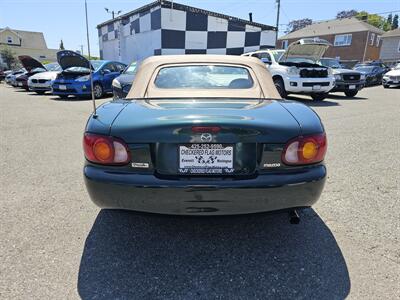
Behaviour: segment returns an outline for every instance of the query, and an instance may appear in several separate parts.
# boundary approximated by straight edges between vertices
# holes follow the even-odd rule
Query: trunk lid
[[[165,100],[135,100],[128,104],[115,119],[111,127],[110,135],[122,138],[131,146],[139,144],[147,144],[150,148],[153,165],[158,173],[164,175],[185,175],[180,166],[182,159],[182,150],[188,152],[191,146],[205,146],[209,148],[215,146],[220,150],[232,151],[233,155],[227,158],[233,163],[228,175],[250,175],[254,173],[261,160],[263,143],[283,144],[290,139],[300,134],[300,128],[296,119],[277,101],[273,100],[213,99]],[[211,126],[220,128],[218,132],[209,134],[210,140],[204,141],[202,134],[193,130],[193,126]],[[133,163],[136,157],[131,157]],[[207,153],[206,160],[210,157]]]
[[[284,61],[290,58],[306,58],[316,62],[320,60],[326,51],[331,45],[329,42],[323,39],[315,38],[304,38],[306,39],[301,39],[290,44],[287,49],[283,55],[282,60]]]
[[[18,58],[25,69],[29,72],[30,72],[35,69],[40,68],[46,70],[46,69],[43,65],[43,64],[38,61],[30,56],[26,55],[21,55],[23,56],[18,56]]]

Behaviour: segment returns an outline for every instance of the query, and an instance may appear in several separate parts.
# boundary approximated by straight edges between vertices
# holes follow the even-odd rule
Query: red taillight
[[[214,133],[214,134],[219,132],[220,131],[220,127],[216,126],[193,126],[192,128],[192,132],[197,133]]]
[[[85,133],[83,140],[83,146],[86,159],[92,162],[101,164],[114,165],[120,165],[127,164],[130,160],[130,153],[126,144],[123,140],[109,136],[105,136],[87,133]]]
[[[282,156],[282,160],[285,164],[290,165],[302,165],[315,163],[320,162],[324,159],[327,149],[327,141],[325,133],[322,134],[306,136],[301,136],[291,140],[287,143],[283,151]]]

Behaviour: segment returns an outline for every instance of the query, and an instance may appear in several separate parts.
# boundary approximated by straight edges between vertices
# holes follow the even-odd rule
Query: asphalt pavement
[[[400,293],[400,89],[367,88],[352,99],[338,93],[322,102],[313,102],[305,97],[291,97],[310,106],[319,114],[326,128],[329,144],[326,161],[329,174],[325,189],[319,201],[313,208],[302,211],[300,225],[290,225],[286,214],[261,214],[229,217],[196,218],[165,216],[119,211],[100,210],[91,203],[85,189],[82,176],[83,156],[81,144],[84,127],[92,106],[89,100],[62,101],[51,95],[40,96],[12,88],[2,83],[0,87],[0,168],[1,172],[0,249],[0,299],[298,299],[400,299]]]

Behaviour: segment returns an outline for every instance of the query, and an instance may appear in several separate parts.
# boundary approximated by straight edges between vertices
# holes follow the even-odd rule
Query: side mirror
[[[124,72],[124,69],[123,69],[118,72],[121,74]]]
[[[270,60],[266,58],[261,58],[261,61],[266,64],[271,65],[272,64],[271,60]]]
[[[109,74],[112,72],[108,69],[103,69],[102,72],[103,75],[108,74]]]

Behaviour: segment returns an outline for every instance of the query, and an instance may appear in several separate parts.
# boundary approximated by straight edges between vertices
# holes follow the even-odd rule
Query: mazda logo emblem
[[[212,140],[212,135],[209,133],[203,133],[200,138],[202,142],[211,142]]]

